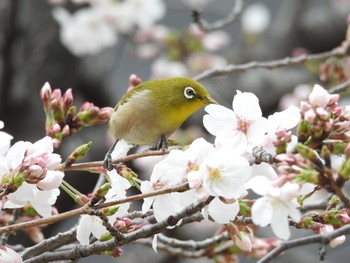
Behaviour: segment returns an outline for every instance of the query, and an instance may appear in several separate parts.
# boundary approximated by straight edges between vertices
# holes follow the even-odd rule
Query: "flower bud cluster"
[[[49,83],[45,83],[41,90],[41,98],[43,102],[44,109],[46,116],[46,134],[53,138],[56,149],[64,138],[76,133],[82,128],[87,126],[103,124],[108,121],[109,118],[113,108],[108,107],[100,108],[89,102],[85,102],[81,107],[77,113],[76,110],[76,106],[73,105],[73,99],[72,90],[68,89],[62,97],[61,89],[55,89],[53,92]]]
[[[329,137],[332,132],[333,134],[336,129],[337,133],[343,123],[339,119],[343,112],[342,108],[338,106],[339,94],[330,95],[325,89],[318,85],[315,85],[311,93],[308,98],[308,102],[302,101],[301,104],[301,111],[302,119],[298,127],[298,135],[299,141],[317,145],[321,143],[325,139]]]
[[[25,182],[29,184],[36,184],[39,190],[51,190],[59,186],[64,175],[63,172],[57,171],[59,165],[61,161],[61,157],[57,154],[53,153],[52,140],[49,136],[45,138],[33,144],[21,141],[13,145],[9,150],[5,158],[9,166],[2,168],[4,168],[1,180],[1,186],[4,187],[8,184],[12,185],[10,193],[16,190]]]

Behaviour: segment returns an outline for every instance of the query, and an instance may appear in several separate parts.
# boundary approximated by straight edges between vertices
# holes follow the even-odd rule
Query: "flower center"
[[[246,119],[242,119],[238,118],[237,123],[238,121],[238,130],[239,130],[246,134],[249,127],[249,123]]]
[[[216,168],[209,168],[209,173],[212,180],[218,180],[221,176],[221,174],[220,169]]]

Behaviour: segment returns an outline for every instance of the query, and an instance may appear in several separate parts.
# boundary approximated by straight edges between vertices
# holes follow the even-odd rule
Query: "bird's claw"
[[[107,153],[104,159],[103,164],[103,168],[109,171],[113,170],[115,168],[113,163],[112,160],[111,154]]]

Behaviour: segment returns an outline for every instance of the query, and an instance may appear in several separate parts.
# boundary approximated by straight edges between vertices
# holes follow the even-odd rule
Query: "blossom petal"
[[[208,206],[208,212],[211,218],[216,222],[220,224],[226,224],[235,219],[239,211],[239,204],[237,201],[231,204],[226,204],[223,202],[217,197],[212,200]]]
[[[244,92],[242,93],[241,91],[237,90],[237,95],[235,95],[233,100],[232,107],[235,113],[240,117],[242,117],[249,121],[254,120],[262,116],[262,112],[259,104],[259,100],[255,94],[248,92]]]
[[[274,213],[271,220],[271,226],[272,230],[277,237],[281,239],[286,240],[290,237],[290,231],[289,226],[288,215],[285,209],[275,209]]]
[[[268,119],[269,124],[275,129],[279,127],[285,128],[287,130],[294,128],[299,122],[301,117],[299,108],[293,105],[289,106],[286,110],[279,112],[274,113],[274,114],[269,116]]]
[[[271,223],[272,217],[272,207],[269,201],[264,197],[257,199],[254,203],[252,207],[252,217],[254,224],[264,227]]]

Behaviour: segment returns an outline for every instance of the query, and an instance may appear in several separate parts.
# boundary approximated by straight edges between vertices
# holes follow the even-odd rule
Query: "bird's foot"
[[[158,143],[151,147],[150,150],[160,150],[165,151],[168,147],[168,143],[167,138],[163,135],[162,135]]]
[[[118,141],[117,139],[114,144],[112,146],[108,151],[105,156],[103,163],[103,168],[109,171],[113,170],[115,168],[115,164],[114,166],[112,159],[112,155],[111,155]]]
[[[103,164],[103,168],[109,171],[110,171],[114,169],[114,165],[112,161],[112,158],[110,153],[107,153],[104,159]]]

